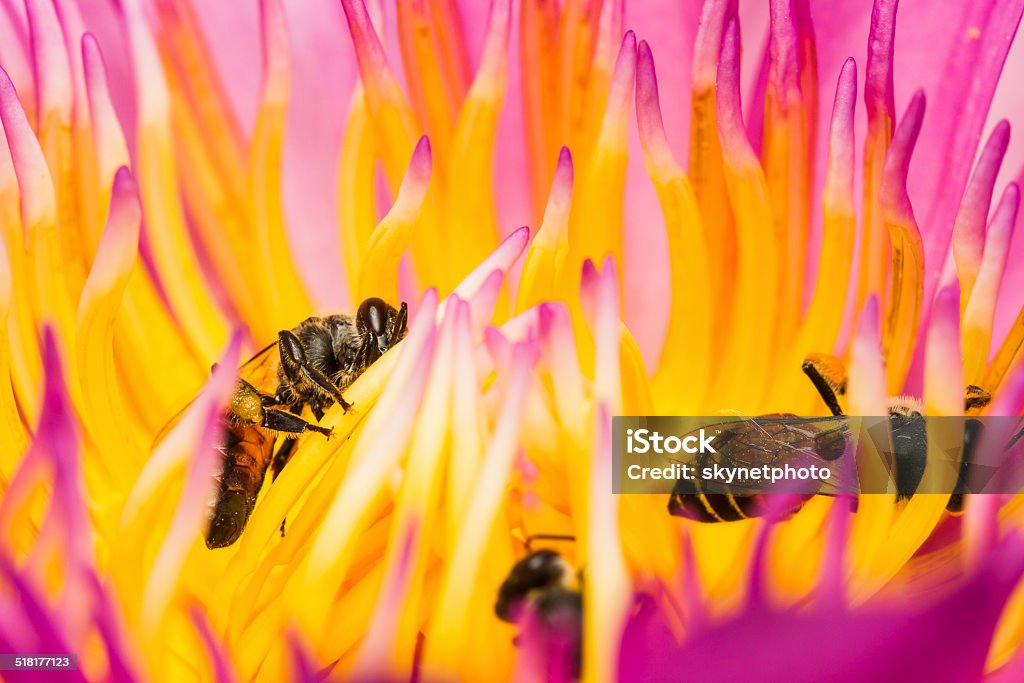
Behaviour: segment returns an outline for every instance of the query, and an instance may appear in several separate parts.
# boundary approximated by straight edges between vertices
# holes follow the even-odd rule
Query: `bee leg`
[[[332,434],[331,430],[310,423],[298,416],[286,411],[274,408],[268,408],[263,411],[263,418],[261,426],[274,431],[289,434],[300,434],[310,430],[328,436]]]
[[[279,332],[279,341],[282,363],[286,364],[286,371],[293,373],[297,369],[305,379],[318,387],[331,397],[347,412],[352,407],[343,397],[340,388],[329,378],[311,364],[300,340],[295,334],[287,330]]]
[[[968,486],[972,473],[972,468],[974,453],[980,440],[984,425],[979,419],[966,419],[964,426],[964,436],[961,465],[959,470],[957,482],[952,495],[947,503],[947,511],[954,513],[962,512],[964,508],[964,496],[970,492]]]
[[[826,376],[817,360],[809,358],[802,365],[802,370],[808,377],[831,412],[836,416],[843,416],[843,412],[838,401],[837,394],[843,393],[838,386]]]
[[[259,394],[262,404],[264,408],[280,406],[282,402],[281,398],[275,395],[260,392]]]
[[[399,334],[404,336],[407,330],[408,314],[408,307],[406,303],[402,301],[396,321],[395,327]]]

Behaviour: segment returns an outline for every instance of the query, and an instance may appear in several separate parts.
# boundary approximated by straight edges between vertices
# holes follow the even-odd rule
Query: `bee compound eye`
[[[382,300],[378,298],[368,298],[361,304],[357,313],[357,321],[362,328],[372,332],[379,337],[384,336],[387,320],[387,304]]]

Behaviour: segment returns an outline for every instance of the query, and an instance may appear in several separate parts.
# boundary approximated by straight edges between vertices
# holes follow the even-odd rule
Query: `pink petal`
[[[971,382],[978,380],[984,371],[990,355],[991,334],[999,292],[1002,287],[1014,228],[1020,204],[1020,192],[1016,183],[1009,183],[993,214],[984,243],[984,251],[970,297],[963,312],[963,325],[966,333],[978,335],[977,344],[981,347],[973,350],[977,357],[965,357],[965,377]],[[969,350],[965,344],[965,353]]]
[[[533,379],[533,369],[538,353],[536,339],[515,344],[511,363],[505,370],[507,382],[494,428],[478,470],[478,474],[463,515],[456,522],[457,535],[440,590],[439,605],[434,616],[434,626],[458,629],[464,622],[474,583],[479,580],[478,572],[486,565],[482,558],[502,505],[518,451],[518,435],[521,429],[527,395]],[[445,650],[443,645],[431,647],[427,654],[432,650]]]
[[[689,629],[695,632],[707,627],[711,619],[708,607],[703,593],[692,535],[684,526],[681,530],[681,556],[679,588],[682,594],[687,618],[686,623]]]
[[[767,567],[767,557],[772,527],[772,523],[761,523],[757,530],[750,556],[747,580],[747,589],[745,597],[745,604],[748,609],[762,607],[765,603],[765,593],[768,576]]]
[[[1007,418],[1020,415],[1024,405],[1024,363],[1018,363],[1003,381],[985,412],[985,416],[1004,416],[1004,418],[989,420],[974,451],[972,462],[973,467],[968,476],[968,489],[977,490],[987,484],[997,491],[1020,477],[1019,470],[1021,452],[1019,448],[1004,448],[1020,428],[1019,420]],[[990,494],[973,496],[969,501],[963,519],[963,533],[965,540],[967,562],[975,566],[996,546],[1000,532],[999,511],[1008,496]],[[978,481],[975,476],[987,477],[987,481]]]
[[[857,254],[856,238],[864,232],[857,226],[855,189],[857,173],[855,118],[857,86],[857,72],[855,60],[848,58],[844,63],[838,80],[828,135],[828,156],[822,193],[823,215],[833,219],[833,226],[839,225],[838,216],[848,220],[848,229],[855,233],[847,237],[853,250],[845,279],[838,276],[834,279],[836,292],[846,291],[845,304],[839,317],[839,326],[834,328],[837,335],[833,350],[840,353],[845,347],[851,331],[849,327],[856,319],[856,277]],[[817,282],[831,275],[822,271],[821,254],[822,240],[836,238],[823,233],[809,247],[811,254],[819,253],[817,258],[812,257],[807,273],[808,282]],[[813,299],[808,316],[815,311],[815,306],[835,306],[837,302]]]
[[[529,240],[530,230],[523,226],[506,237],[493,253],[463,279],[451,294],[469,302],[476,335],[480,332],[493,313],[493,307],[497,300],[501,282],[523,253]],[[448,301],[447,297],[440,310],[442,314]]]
[[[409,519],[401,520],[405,526],[405,535],[395,540],[402,545],[396,565],[387,568],[374,610],[373,617],[366,632],[356,665],[350,675],[352,680],[374,681],[387,680],[388,671],[393,668],[388,665],[394,636],[406,598],[415,565],[415,556],[420,542],[419,533],[421,522],[417,516],[411,514]]]
[[[614,415],[620,414],[622,407],[622,393],[619,358],[620,321],[619,312],[618,282],[614,260],[610,256],[605,259],[603,269],[594,287],[594,314],[593,333],[595,344],[594,398],[596,402],[603,404]]]
[[[511,341],[520,341],[530,337],[536,337],[538,329],[540,304],[525,310],[517,316],[511,318],[501,325],[500,330],[502,335]]]
[[[189,615],[194,627],[198,632],[202,643],[213,665],[213,680],[217,683],[233,683],[238,680],[236,675],[225,644],[214,633],[200,605],[193,605],[189,610]]]
[[[986,683],[1015,683],[1020,680],[1024,679],[1024,650],[1018,650],[1017,654],[1008,662],[997,669],[987,674],[984,679]]]
[[[99,179],[102,188],[111,181],[117,169],[129,163],[129,158],[125,136],[113,107],[105,63],[99,44],[93,34],[85,34],[82,39],[81,49],[85,81],[96,153]]]
[[[554,399],[561,421],[576,428],[578,433],[579,425],[573,425],[579,414],[579,406],[583,405],[585,397],[569,313],[563,303],[547,303],[541,304],[539,312],[540,338],[544,361],[552,375],[555,390]]]
[[[298,683],[318,683],[330,673],[319,671],[312,653],[308,649],[300,632],[292,628],[287,635],[288,650],[290,655],[292,680]]]
[[[92,532],[85,497],[85,486],[82,468],[82,441],[80,428],[68,389],[65,370],[54,329],[48,326],[42,332],[44,380],[43,401],[35,437],[0,502],[0,528],[8,529],[35,487],[52,477],[52,495],[34,544],[24,562],[26,581],[39,582],[50,562],[59,561],[64,577],[63,589],[59,596],[59,609],[63,612],[58,631],[74,640],[85,634],[89,618],[90,602],[81,598],[83,580],[95,561],[91,539]]]
[[[100,583],[99,578],[90,571],[89,581],[95,596],[94,607],[94,619],[106,649],[106,656],[111,679],[128,683],[143,679],[138,673],[141,664],[136,660],[137,654],[129,640],[120,606],[108,588]]]
[[[37,105],[38,127],[42,129],[43,118],[48,115],[56,115],[59,121],[70,126],[73,96],[72,83],[68,55],[60,25],[52,0],[26,0],[27,14],[30,32],[37,89]]]
[[[0,114],[21,192],[21,210],[23,225],[27,227],[48,219],[43,217],[55,214],[56,200],[53,184],[45,158],[18,98],[17,93],[6,72],[0,69]],[[27,243],[32,236],[26,235]]]
[[[337,39],[347,31],[342,10],[337,0],[305,0],[300,3],[284,2],[291,47],[292,82],[283,165],[283,192],[289,230],[289,242],[308,290],[322,308],[349,308],[348,293],[339,285],[340,251],[337,210],[337,187],[341,140],[349,104],[358,75],[351,41]]]
[[[645,167],[638,134],[634,126],[630,126],[629,161],[627,166],[624,211],[626,238],[623,247],[623,319],[636,338],[648,367],[652,367],[660,353],[667,324],[669,273],[664,217]],[[669,144],[677,159],[686,159],[689,144],[690,110],[690,88],[692,72],[696,69],[694,39],[701,31],[715,33],[698,26],[702,3],[696,1],[651,0],[643,2],[626,2],[625,25],[646,41],[658,57],[658,68],[663,86],[660,96],[665,128],[671,132]],[[708,47],[705,52],[717,65],[718,47]],[[729,3],[705,3],[708,8]]]
[[[613,671],[618,669],[621,652],[617,649],[622,637],[633,596],[623,557],[619,532],[619,510],[618,497],[609,493],[613,487],[611,418],[616,409],[610,409],[597,394],[592,424],[594,456],[589,469],[588,495],[586,573],[584,577],[583,594],[586,608],[601,627],[590,631],[585,626],[583,648],[584,670],[592,668],[604,671]],[[614,280],[614,269],[607,263],[605,278]],[[602,294],[601,308],[607,304],[607,298]],[[602,327],[609,327],[608,321],[602,320]]]
[[[886,362],[890,393],[897,393],[902,388],[909,393],[917,393],[916,376],[910,376],[916,349],[920,352],[918,328],[924,318],[922,311],[924,305],[918,293],[925,271],[922,240],[911,201],[906,189],[907,175],[924,114],[925,100],[923,91],[918,91],[910,103],[893,136],[884,164],[878,199],[890,243],[890,257],[894,240],[901,247],[903,262],[900,289],[892,288],[887,305],[886,333],[888,341]]]
[[[743,117],[740,92],[740,40],[739,25],[737,19],[731,19],[728,25],[723,39],[721,58],[718,75],[717,106],[719,129],[719,138],[724,156],[729,164],[746,167],[760,164],[748,139]]]
[[[1002,68],[1024,9],[1024,1],[1014,0],[1007,2],[982,2],[964,7],[961,15],[950,25],[962,28],[951,32],[955,39],[944,63],[932,62],[939,76],[930,99],[935,106],[924,126],[925,139],[943,142],[922,147],[910,178],[910,191],[914,196],[930,198],[920,225],[926,240],[926,260],[929,264],[925,285],[925,300],[930,300],[949,246],[950,230],[981,134]]]
[[[1,0],[0,5],[0,62],[20,91],[29,94],[34,92],[35,86],[24,3],[19,0]],[[36,98],[33,94],[30,100],[34,103]]]
[[[654,61],[650,47],[647,42],[642,40],[638,48],[638,63],[636,77],[636,112],[639,135],[647,163],[657,168],[673,168],[678,165],[669,143],[665,130],[660,102],[660,95]]]
[[[370,502],[404,452],[411,436],[422,394],[425,389],[436,345],[437,292],[431,288],[425,293],[416,315],[409,325],[410,333],[403,343],[397,362],[374,407],[367,417],[352,453],[348,471],[332,504],[325,514],[310,551],[306,576],[308,581],[318,581],[346,554],[340,551],[354,539],[355,529]]]
[[[692,69],[692,87],[698,92],[715,86],[717,80],[718,64],[725,34],[729,21],[736,16],[736,0],[711,0],[703,4],[694,42]]]
[[[90,524],[86,501],[81,459],[82,450],[81,433],[67,383],[65,363],[62,359],[54,328],[47,326],[43,331],[44,396],[40,419],[35,429],[36,437],[31,446],[26,462],[38,457],[48,462],[48,467],[53,473],[54,494],[47,518],[59,520],[58,527],[61,537],[53,539],[58,542],[68,567],[76,571],[93,564],[94,558],[90,537]]]
[[[10,586],[19,599],[16,603],[19,607],[17,616],[27,627],[19,633],[10,634],[18,639],[15,645],[16,650],[59,653],[71,652],[66,639],[61,631],[66,627],[66,622],[48,608],[34,583],[39,577],[29,577],[19,572],[6,554],[0,554],[0,574]],[[68,672],[72,679],[82,681],[86,680],[79,671]],[[13,608],[0,603],[5,612]],[[13,621],[12,615],[5,615],[4,620]]]
[[[90,273],[81,296],[81,301],[87,301],[93,296],[109,291],[119,278],[126,281],[120,283],[121,292],[126,285],[127,276],[137,256],[140,224],[142,219],[135,181],[127,167],[122,166],[114,177],[107,226],[103,233]]]
[[[925,110],[925,97],[923,91],[918,91],[912,99],[894,135],[889,152],[886,157],[880,194],[880,199],[884,210],[891,211],[893,216],[902,220],[913,221],[914,215],[906,185],[911,159],[920,132]]]
[[[953,228],[953,254],[956,265],[956,272],[966,293],[970,293],[982,261],[982,253],[985,237],[985,229],[996,179],[1009,142],[1010,126],[1004,119],[994,129],[980,155],[976,166],[960,202]]]
[[[746,610],[736,617],[691,637],[682,647],[664,639],[647,644],[662,656],[646,659],[628,658],[628,667],[622,674],[630,680],[663,681],[696,678],[707,682],[754,680],[826,680],[839,682],[873,680],[981,680],[995,630],[1006,602],[1024,572],[1024,542],[1014,533],[997,546],[966,584],[930,605],[917,605],[910,602],[851,611],[784,612],[771,609]],[[958,623],[958,629],[949,629],[949,623]],[[964,639],[963,632],[971,632],[971,638]],[[756,674],[751,669],[751,662],[756,662]],[[876,647],[882,641],[889,647]]]
[[[1018,267],[1011,267],[1006,271],[998,303],[993,330],[993,337],[999,340],[1003,339],[1012,327],[1018,315],[1024,306],[1024,268]],[[1012,264],[1024,263],[1024,212],[1018,214],[1017,223],[1015,227],[1015,239],[1011,240],[1010,252],[1007,260]],[[1024,167],[1017,174],[1015,180],[1019,188],[1024,186]]]
[[[202,42],[211,61],[210,68],[217,74],[213,77],[224,90],[231,115],[247,136],[250,133],[260,99],[262,74],[258,68],[252,68],[259,63],[261,53],[260,4],[255,2],[234,6],[224,3],[210,3],[193,0],[156,0],[162,11],[182,15],[187,12],[194,15]]]
[[[600,277],[600,273],[592,260],[586,259],[583,263],[581,268],[580,289],[580,304],[584,318],[588,324],[592,329],[594,325],[596,306],[596,293]]]
[[[888,414],[888,406],[884,365],[881,349],[881,337],[878,298],[873,296],[866,301],[863,309],[858,318],[858,325],[851,343],[849,369],[848,414],[858,416],[883,416]]]
[[[215,496],[217,483],[209,474],[219,470],[222,458],[218,446],[223,438],[223,414],[224,406],[237,381],[237,368],[242,336],[237,330],[232,336],[226,349],[214,368],[210,378],[196,402],[190,407],[180,426],[184,437],[192,441],[187,478],[169,527],[157,552],[142,595],[141,620],[144,630],[150,634],[159,626],[180,579],[180,572],[189,551],[197,543],[207,521],[207,505]],[[175,440],[172,432],[165,443],[171,456]],[[159,457],[160,446],[147,467]],[[145,469],[139,479],[144,482]]]
[[[769,48],[771,58],[769,62],[768,86],[775,90],[780,99],[779,106],[784,110],[799,103],[792,98],[799,98],[801,86],[800,81],[802,68],[804,67],[801,40],[805,37],[800,35],[801,29],[806,29],[806,22],[798,22],[798,15],[802,8],[806,17],[806,5],[801,6],[792,0],[782,0],[771,3],[771,28]]]
[[[67,59],[70,64],[70,73],[73,97],[73,112],[75,132],[78,133],[88,129],[89,115],[86,96],[82,57],[80,47],[85,31],[85,27],[82,15],[77,4],[74,0],[53,0],[63,34]]]
[[[962,415],[964,408],[963,394],[965,385],[961,358],[959,288],[952,284],[940,290],[936,298],[928,330],[925,354],[925,374],[924,397],[926,408],[931,415]]]
[[[849,534],[851,523],[851,503],[857,499],[852,497],[838,497],[832,503],[827,521],[825,546],[818,588],[817,605],[826,610],[839,608],[845,605],[846,597],[845,592],[847,583],[846,560],[848,554]]]
[[[891,131],[895,116],[893,80],[893,60],[898,0],[876,0],[872,8],[866,73],[865,74],[864,98],[869,120],[869,136],[880,135],[880,129],[886,128]]]

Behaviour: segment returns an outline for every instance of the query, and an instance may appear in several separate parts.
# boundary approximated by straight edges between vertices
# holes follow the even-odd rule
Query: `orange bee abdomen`
[[[218,496],[206,540],[208,548],[226,547],[235,542],[241,534],[254,507],[272,457],[274,438],[259,427],[245,424],[232,424],[225,419],[224,430],[226,440],[223,450],[223,465]]]

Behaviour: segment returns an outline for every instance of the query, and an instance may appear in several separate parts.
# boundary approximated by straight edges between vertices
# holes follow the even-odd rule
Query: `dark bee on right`
[[[521,624],[530,611],[541,641],[546,645],[545,665],[552,680],[574,679],[580,677],[583,606],[577,575],[560,553],[549,549],[530,551],[533,540],[573,541],[572,536],[536,535],[527,539],[528,554],[514,565],[499,589],[495,609],[496,614],[502,621]]]
[[[729,463],[743,466],[767,464],[794,451],[801,451],[825,462],[837,459],[843,455],[848,433],[839,399],[846,391],[845,373],[839,359],[823,354],[813,354],[801,366],[833,416],[808,418],[784,414],[766,416],[725,424],[716,442],[720,452],[729,448]],[[900,396],[890,398],[888,409],[893,451],[893,470],[898,500],[907,500],[916,492],[923,477],[927,460],[927,434],[923,405],[913,397]],[[697,483],[681,480],[675,485],[667,507],[670,514],[703,522],[729,522],[761,516],[767,508],[761,494],[708,493],[701,490]],[[946,508],[953,513],[962,510],[968,471],[981,428],[981,421],[968,418],[965,422],[964,447],[958,481]],[[990,393],[971,384],[965,391],[965,412],[974,413],[989,403]],[[789,513],[795,513],[811,495],[806,495]]]
[[[888,406],[893,452],[893,464],[898,501],[908,500],[917,490],[923,477],[927,463],[927,434],[923,402],[911,396],[896,396],[889,399]],[[836,358],[823,354],[814,354],[804,361],[802,368],[820,394],[834,416],[844,415],[837,398],[845,394],[846,380],[841,371],[842,365]],[[967,490],[966,484],[974,448],[977,444],[982,424],[978,419],[965,420],[963,451],[957,484],[946,508],[951,512],[960,512],[963,507],[963,496]],[[968,385],[965,390],[964,409],[967,414],[975,413],[991,401],[991,393],[975,385]]]

